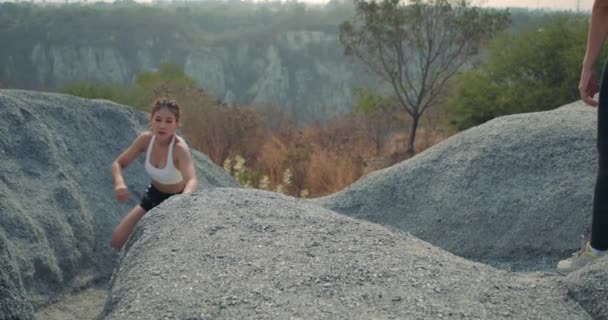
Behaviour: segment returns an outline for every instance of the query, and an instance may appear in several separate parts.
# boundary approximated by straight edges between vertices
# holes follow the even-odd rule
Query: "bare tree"
[[[406,152],[412,156],[415,152],[415,139],[419,121],[424,112],[440,99],[448,81],[452,77],[478,52],[480,45],[504,28],[508,23],[508,12],[480,8],[471,6],[468,0],[414,0],[405,5],[401,0],[389,0],[375,1],[355,0],[356,14],[352,21],[346,21],[340,25],[340,40],[345,50],[345,55],[357,57],[373,72],[390,83],[399,105],[405,109],[412,121],[406,148]]]

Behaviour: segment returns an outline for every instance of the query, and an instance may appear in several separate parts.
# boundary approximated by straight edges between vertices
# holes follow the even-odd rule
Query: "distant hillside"
[[[0,3],[0,42],[12,44],[0,47],[0,87],[52,90],[74,82],[97,82],[117,84],[130,84],[139,72],[157,69],[161,63],[171,63],[181,67],[207,91],[229,103],[284,107],[293,118],[302,123],[325,119],[352,111],[354,87],[378,88],[380,82],[358,62],[345,58],[338,37],[338,25],[353,16],[354,10],[350,2],[332,1],[324,7],[307,7],[302,4],[273,2],[269,3],[207,1],[196,3],[169,5],[142,5],[123,1],[114,3],[33,5],[28,3]],[[518,11],[513,17],[514,27],[542,19],[543,15]]]
[[[75,82],[95,82],[125,84],[132,82],[137,74],[144,70],[155,70],[162,63],[171,63],[180,66],[207,91],[229,103],[284,107],[293,118],[303,122],[323,119],[351,111],[354,87],[374,85],[377,81],[368,76],[363,68],[344,57],[338,38],[338,24],[352,15],[352,8],[347,5],[337,5],[323,9],[308,9],[298,4],[272,4],[262,5],[209,2],[188,7],[172,6],[126,5],[115,4],[42,6],[6,3],[0,5],[0,36],[0,42],[15,44],[0,48],[0,82],[9,87],[44,89],[57,88]]]

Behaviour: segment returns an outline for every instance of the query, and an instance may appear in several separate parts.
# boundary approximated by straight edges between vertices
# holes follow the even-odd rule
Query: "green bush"
[[[138,74],[134,84],[130,86],[124,86],[110,85],[92,82],[76,82],[61,89],[60,92],[82,97],[86,98],[107,99],[122,104],[132,106],[144,111],[149,111],[152,102],[158,97],[165,97],[174,98],[178,96],[183,96],[186,92],[200,90],[193,79],[186,75],[180,67],[172,64],[162,64],[158,71],[148,71]]]
[[[461,130],[477,125],[499,116],[517,113],[549,110],[579,99],[578,85],[582,61],[585,52],[588,24],[588,18],[582,16],[557,14],[537,27],[529,28],[517,33],[505,33],[493,40],[487,48],[487,58],[480,67],[462,74],[456,79],[449,103],[454,125]]]

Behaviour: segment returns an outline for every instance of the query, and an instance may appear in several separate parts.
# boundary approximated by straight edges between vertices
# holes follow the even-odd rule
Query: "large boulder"
[[[147,123],[146,116],[141,112],[103,100],[89,100],[65,95],[12,90],[0,90],[0,319],[31,319],[35,307],[48,303],[57,294],[84,287],[110,277],[116,262],[117,255],[109,246],[111,233],[122,217],[136,202],[121,204],[115,203],[110,167],[111,162],[127,147]],[[205,156],[195,151],[194,155],[201,187],[238,186],[236,182]],[[133,190],[142,192],[149,181],[139,160],[127,169],[124,177]]]
[[[588,232],[597,167],[596,134],[596,110],[577,102],[551,111],[513,115],[498,118],[460,133],[399,164],[372,173],[341,191],[325,197],[315,199],[315,203],[340,213],[395,227],[458,255],[502,267],[522,270],[554,268],[557,260],[568,256],[579,244],[580,235]]]
[[[521,274],[500,270],[461,258],[404,233],[376,224],[344,216],[305,201],[269,192],[249,189],[217,188],[173,197],[151,211],[145,216],[128,243],[112,280],[107,302],[98,319],[110,320],[161,319],[562,319],[592,319],[554,280],[556,275],[543,273]]]
[[[608,290],[608,256],[594,264],[572,273],[566,277],[564,281],[569,291],[569,293],[582,307],[586,309],[595,320],[608,320]]]

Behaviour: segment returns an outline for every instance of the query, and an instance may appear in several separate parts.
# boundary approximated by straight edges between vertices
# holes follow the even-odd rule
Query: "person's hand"
[[[119,202],[126,202],[129,198],[129,194],[128,190],[126,186],[118,186],[120,187],[116,187],[115,190],[116,200]]]
[[[594,107],[598,107],[598,101],[594,100],[594,96],[598,91],[598,86],[597,75],[595,71],[591,68],[583,68],[579,85],[579,93],[582,100],[587,104]]]

